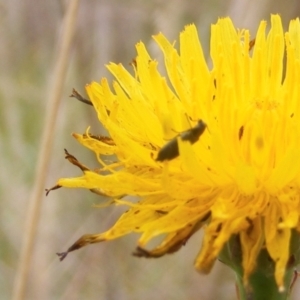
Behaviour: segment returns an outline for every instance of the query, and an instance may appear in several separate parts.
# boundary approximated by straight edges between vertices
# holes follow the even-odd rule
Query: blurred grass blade
[[[45,122],[40,146],[38,159],[35,176],[35,180],[31,196],[29,200],[29,204],[27,214],[25,228],[23,232],[23,242],[21,250],[20,259],[16,275],[12,299],[17,300],[25,299],[26,291],[26,287],[33,254],[33,250],[39,221],[42,202],[44,192],[45,180],[49,165],[49,160],[53,143],[54,131],[60,100],[62,93],[65,78],[70,57],[70,52],[79,4],[79,0],[70,0],[64,20],[64,25],[62,35],[59,41],[56,63],[53,72],[49,90],[48,108],[46,110]]]

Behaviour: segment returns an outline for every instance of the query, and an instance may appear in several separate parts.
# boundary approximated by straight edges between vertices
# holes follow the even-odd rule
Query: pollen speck
[[[264,139],[261,137],[257,137],[255,141],[256,146],[258,150],[259,150],[263,149],[264,145]]]

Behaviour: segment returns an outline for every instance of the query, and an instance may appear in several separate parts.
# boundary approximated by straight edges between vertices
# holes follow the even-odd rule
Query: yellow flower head
[[[229,18],[221,19],[212,27],[211,40],[212,70],[206,64],[195,26],[189,24],[180,35],[180,52],[161,33],[153,37],[163,53],[168,77],[161,76],[157,68],[158,62],[152,59],[141,42],[136,45],[137,57],[133,65],[135,73],[133,77],[122,65],[109,64],[108,69],[116,79],[111,90],[106,79],[86,85],[86,90],[101,122],[109,133],[110,137],[97,137],[90,134],[74,134],[75,138],[83,145],[95,152],[101,167],[95,171],[83,166],[71,155],[67,153],[67,157],[84,171],[83,177],[59,179],[56,187],[81,187],[112,197],[114,205],[129,205],[129,210],[123,214],[113,227],[104,233],[82,236],[67,252],[77,249],[87,244],[110,240],[134,232],[141,234],[135,254],[139,256],[158,257],[178,250],[198,230],[204,226],[203,244],[195,263],[197,269],[208,273],[225,244],[233,236],[237,236],[241,243],[243,272],[245,281],[255,269],[258,255],[265,248],[275,264],[275,278],[278,286],[283,289],[285,269],[290,257],[289,248],[292,229],[300,230],[299,215],[300,161],[298,157],[300,146],[300,25],[298,19],[291,22],[288,32],[284,33],[279,15],[271,17],[271,29],[266,36],[266,22],[261,22],[253,45],[248,31],[237,31]],[[159,235],[163,235],[163,241],[153,249],[147,249],[147,242]]]

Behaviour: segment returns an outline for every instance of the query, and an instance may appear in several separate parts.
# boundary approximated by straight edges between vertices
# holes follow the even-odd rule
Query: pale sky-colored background
[[[102,232],[115,222],[121,209],[109,208],[101,210],[90,207],[95,203],[99,203],[99,198],[86,190],[60,189],[41,199],[43,203],[27,290],[26,299],[112,299],[131,299],[211,300],[215,299],[230,300],[236,299],[233,273],[218,262],[209,276],[199,275],[192,266],[201,245],[201,233],[194,236],[185,247],[175,254],[158,259],[139,259],[132,256],[137,236],[133,235],[112,242],[90,246],[70,254],[65,261],[60,262],[54,253],[66,250],[81,234]],[[79,175],[79,171],[65,160],[63,149],[67,149],[83,163],[92,167],[96,166],[94,155],[88,150],[79,145],[71,136],[72,132],[83,133],[89,125],[92,133],[101,133],[101,127],[92,108],[68,97],[73,87],[84,93],[85,84],[109,75],[104,65],[111,61],[124,64],[126,68],[135,56],[135,44],[142,39],[154,58],[160,55],[151,37],[161,31],[171,40],[178,40],[179,33],[186,24],[196,23],[204,50],[209,62],[209,43],[210,25],[216,22],[219,17],[230,16],[238,28],[248,28],[254,38],[260,19],[270,20],[270,13],[279,13],[282,17],[284,28],[287,29],[289,20],[300,15],[300,0],[227,0],[191,0],[147,0],[81,0],[70,61],[57,123],[53,130],[56,134],[46,186],[51,187],[59,177]],[[1,201],[0,220],[0,283],[1,299],[10,299],[24,234],[25,218],[33,182],[36,163],[39,150],[51,78],[66,5],[66,1],[0,0],[0,137],[0,155],[1,159],[0,186]],[[299,299],[300,289],[296,286],[293,299]]]

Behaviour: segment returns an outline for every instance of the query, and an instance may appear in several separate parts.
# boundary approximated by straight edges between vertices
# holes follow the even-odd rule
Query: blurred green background
[[[85,190],[60,189],[39,200],[43,202],[25,299],[135,299],[208,300],[215,299],[230,300],[236,299],[233,273],[218,262],[210,275],[199,275],[193,267],[193,262],[201,246],[201,232],[194,236],[185,247],[175,254],[158,259],[141,259],[131,256],[138,236],[132,235],[116,241],[90,246],[70,254],[62,263],[54,253],[64,251],[82,234],[102,232],[112,225],[122,210],[118,208],[92,209],[93,204],[101,202],[97,196]],[[59,177],[77,176],[81,173],[64,159],[64,147],[90,168],[98,166],[93,153],[79,145],[71,136],[72,132],[83,133],[89,125],[92,133],[100,133],[102,129],[93,108],[68,97],[73,87],[84,93],[85,84],[103,77],[111,78],[104,66],[109,62],[121,63],[130,68],[129,64],[136,55],[135,44],[141,40],[145,43],[153,58],[160,56],[158,49],[150,36],[161,31],[171,40],[178,40],[179,33],[186,24],[193,23],[197,25],[203,48],[209,62],[209,43],[210,25],[216,22],[219,17],[230,16],[238,28],[248,28],[254,38],[260,19],[270,20],[270,13],[279,13],[282,17],[284,28],[287,29],[289,20],[298,17],[300,12],[300,0],[247,0],[201,0],[197,1],[163,0],[108,0],[82,0],[79,7],[74,40],[57,123],[53,129],[55,136],[46,187],[51,187]],[[68,1],[0,0],[0,56],[0,85],[0,135],[1,176],[0,187],[1,198],[0,271],[0,283],[1,299],[11,299],[24,231],[26,213],[33,185],[37,160],[50,90],[50,81]],[[299,282],[293,293],[293,299],[300,299]]]

